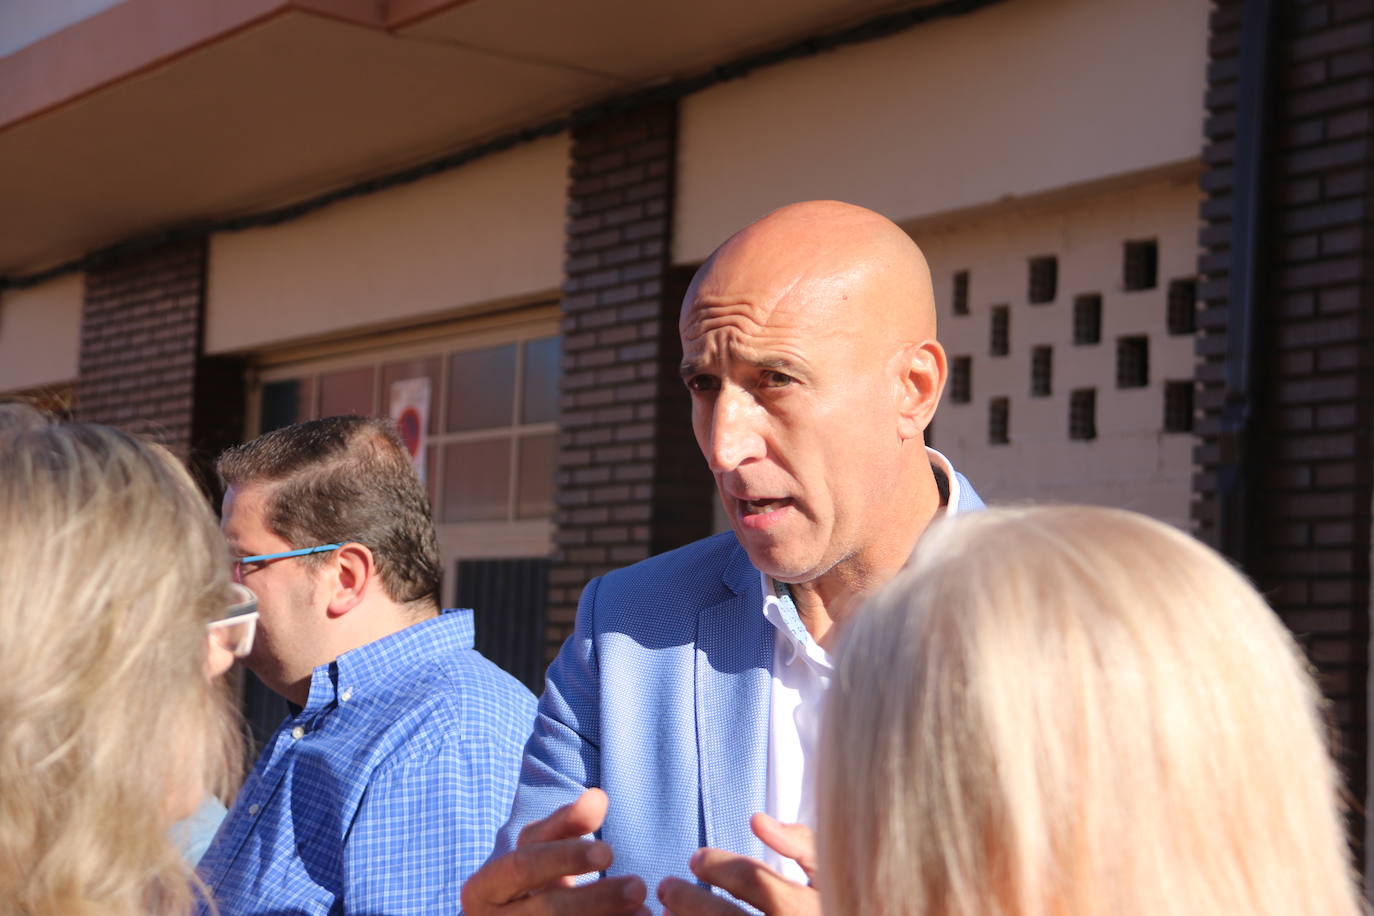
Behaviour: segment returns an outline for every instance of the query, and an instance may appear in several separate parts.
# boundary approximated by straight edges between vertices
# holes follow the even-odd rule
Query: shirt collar
[[[829,654],[812,637],[801,620],[787,585],[783,583],[776,583],[769,577],[760,572],[761,585],[764,596],[763,612],[766,619],[776,628],[790,650],[785,664],[791,665],[800,654],[814,668],[825,674],[830,674],[833,670]]]
[[[410,667],[429,658],[473,648],[475,632],[472,609],[445,609],[438,616],[404,628],[380,639],[343,653],[331,662],[318,666],[313,670],[307,704],[300,712],[308,716],[320,713],[341,699],[347,701],[354,693],[377,684],[394,673],[402,663]]]
[[[759,573],[763,598],[763,615],[776,629],[791,651],[785,662],[791,665],[800,653],[814,667],[827,674],[833,670],[829,653],[813,640],[800,618],[786,583],[776,583],[767,575]],[[929,460],[943,471],[949,482],[948,498],[940,514],[949,515],[957,513],[960,497],[960,483],[951,463],[943,454],[930,447],[925,447]]]
[[[947,500],[942,515],[952,515],[957,513],[961,498],[961,485],[959,479],[950,461],[940,452],[927,446],[926,451],[931,464],[939,467],[944,473],[948,481],[949,490]]]

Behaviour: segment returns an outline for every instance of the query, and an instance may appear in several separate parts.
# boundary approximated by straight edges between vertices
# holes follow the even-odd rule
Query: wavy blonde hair
[[[169,838],[168,828],[205,790],[228,792],[241,760],[240,734],[226,689],[206,678],[207,624],[231,602],[228,555],[206,501],[170,452],[111,428],[75,423],[55,423],[21,404],[0,405],[0,736],[0,913],[34,915],[186,913],[194,903],[196,880]]]
[[[871,598],[849,627],[825,715],[818,824],[822,891],[826,916],[1039,916],[1237,914],[1252,916],[1343,916],[1360,912],[1317,689],[1294,642],[1254,589],[1213,551],[1164,524],[1127,511],[1082,507],[1050,507],[973,513],[936,526],[922,542],[912,566]]]

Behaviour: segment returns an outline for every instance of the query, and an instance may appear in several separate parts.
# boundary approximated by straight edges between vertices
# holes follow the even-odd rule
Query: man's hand
[[[574,876],[607,869],[614,857],[607,843],[581,839],[599,828],[606,817],[608,798],[601,789],[588,789],[574,802],[559,809],[545,819],[528,824],[520,833],[515,850],[488,862],[470,877],[462,890],[462,903],[466,916],[573,916],[621,916],[648,912],[643,906],[646,890],[642,879],[632,876],[605,879],[582,886],[574,886]]]
[[[715,849],[703,848],[693,854],[690,865],[692,871],[701,881],[725,890],[741,901],[749,903],[768,916],[795,914],[799,916],[821,916],[820,896],[813,886],[797,884],[756,860]],[[814,842],[810,829],[801,824],[783,824],[761,812],[751,819],[751,828],[757,837],[776,852],[797,862],[810,880],[814,881],[816,870]],[[743,910],[705,889],[677,878],[666,878],[657,888],[658,897],[673,916],[742,916]]]

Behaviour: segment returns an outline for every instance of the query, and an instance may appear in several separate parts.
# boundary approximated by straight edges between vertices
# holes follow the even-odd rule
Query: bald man
[[[920,250],[900,228],[871,210],[819,200],[777,209],[727,240],[697,272],[681,311],[682,376],[693,403],[693,427],[733,530],[593,580],[584,591],[574,632],[551,667],[513,808],[493,857],[469,882],[462,896],[467,916],[501,913],[636,913],[666,905],[676,915],[738,912],[713,886],[768,913],[819,912],[818,896],[806,885],[813,865],[810,840],[820,707],[829,680],[836,630],[861,595],[886,582],[909,557],[927,526],[939,515],[982,507],[970,485],[923,439],[947,378],[928,269]],[[600,881],[569,877],[599,871]]]

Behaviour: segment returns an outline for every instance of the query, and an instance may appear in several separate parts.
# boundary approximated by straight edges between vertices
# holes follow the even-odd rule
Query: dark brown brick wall
[[[213,491],[206,470],[211,459],[223,447],[242,437],[244,386],[242,363],[232,358],[205,358],[202,353],[206,250],[203,238],[155,248],[89,269],[86,273],[74,415],[77,419],[127,428],[158,440],[191,465],[193,472]]]
[[[672,103],[644,108],[574,129],[568,213],[562,328],[564,348],[556,506],[556,546],[551,568],[547,629],[549,657],[571,631],[580,591],[590,578],[708,534],[713,502],[711,482],[691,435],[687,395],[678,377],[677,314],[685,282],[683,272],[669,269],[674,190],[677,110]]]
[[[1261,321],[1255,354],[1260,381],[1255,445],[1239,454],[1222,444],[1219,421],[1224,389],[1233,182],[1236,157],[1242,2],[1222,0],[1212,12],[1203,191],[1200,272],[1205,275],[1199,339],[1200,429],[1197,523],[1201,537],[1218,540],[1218,473],[1226,462],[1243,460],[1256,475],[1248,572],[1303,643],[1316,667],[1338,731],[1339,752],[1353,798],[1362,805],[1366,792],[1371,499],[1374,494],[1374,326],[1368,305],[1374,266],[1369,219],[1374,205],[1374,2],[1341,0],[1279,3],[1270,93],[1271,135],[1264,141],[1267,174],[1262,243],[1263,269],[1255,301]],[[1363,815],[1356,814],[1352,834],[1358,843],[1363,834]]]

